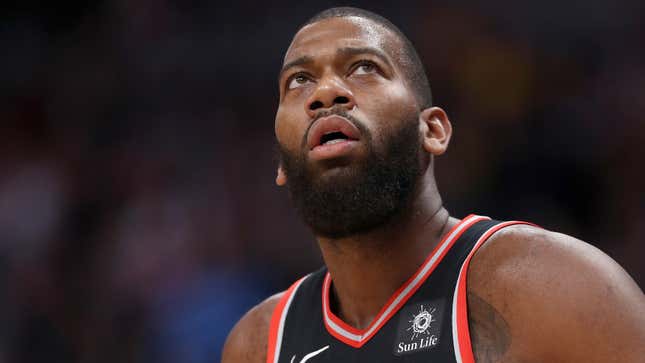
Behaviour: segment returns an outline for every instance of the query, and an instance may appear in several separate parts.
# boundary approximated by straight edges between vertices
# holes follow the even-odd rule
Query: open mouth
[[[351,139],[346,135],[340,131],[333,131],[322,135],[319,145],[329,145],[333,144],[347,140]]]
[[[336,115],[332,115],[330,116],[321,118],[316,121],[309,132],[307,143],[309,150],[322,146],[327,146],[349,141],[358,141],[360,138],[360,132],[356,126],[344,117]]]
[[[332,115],[318,119],[315,121],[308,133],[307,142],[307,146],[309,150],[309,158],[312,160],[326,160],[346,157],[357,150],[360,140],[361,133],[357,127],[346,118],[339,115]]]

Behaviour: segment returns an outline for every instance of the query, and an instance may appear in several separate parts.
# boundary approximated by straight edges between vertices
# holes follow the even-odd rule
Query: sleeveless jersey
[[[509,225],[529,223],[519,221],[499,222],[483,216],[469,215],[451,229],[410,279],[394,293],[368,327],[364,329],[356,329],[345,323],[330,310],[329,295],[332,279],[325,268],[304,277],[292,285],[285,293],[275,308],[270,325],[267,355],[267,363],[380,362],[441,362],[475,363],[468,328],[466,279],[469,263],[476,250],[495,232]]]

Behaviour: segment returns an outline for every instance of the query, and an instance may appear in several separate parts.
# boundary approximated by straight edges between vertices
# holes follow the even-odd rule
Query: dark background
[[[278,99],[277,76],[284,52],[298,26],[317,11],[340,3],[287,1],[282,2],[133,0],[51,2],[30,0],[0,6],[0,362],[217,362],[226,333],[246,309],[322,264],[315,241],[293,212],[286,192],[274,186],[275,164],[273,121]],[[455,128],[450,152],[438,159],[437,175],[446,206],[458,218],[473,212],[501,219],[525,219],[588,241],[615,258],[642,287],[644,281],[645,203],[643,166],[645,125],[645,13],[641,0],[538,1],[361,1],[351,4],[384,14],[410,36],[425,62],[437,104],[448,112]]]

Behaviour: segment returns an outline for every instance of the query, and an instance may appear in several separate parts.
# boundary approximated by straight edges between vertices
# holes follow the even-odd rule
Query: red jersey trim
[[[490,218],[471,214],[465,218],[452,228],[430,254],[414,275],[399,288],[389,299],[368,327],[362,330],[350,326],[344,322],[329,309],[329,292],[332,281],[331,275],[327,273],[324,280],[322,291],[323,318],[327,331],[338,340],[355,348],[360,348],[372,338],[379,330],[407,301],[423,284],[453,245],[466,230],[476,222]]]
[[[278,363],[281,347],[285,321],[290,306],[296,291],[301,284],[308,275],[303,277],[294,283],[284,294],[276,306],[272,315],[269,331],[266,363]]]
[[[522,224],[540,227],[532,223],[519,221],[508,221],[496,225],[487,230],[477,241],[462,265],[456,285],[453,300],[452,318],[453,344],[457,363],[475,363],[469,331],[467,301],[467,273],[470,261],[476,252],[493,234],[502,229],[509,226]]]

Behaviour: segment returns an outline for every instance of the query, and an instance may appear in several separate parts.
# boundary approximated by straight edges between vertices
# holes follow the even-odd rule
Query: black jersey
[[[362,330],[351,327],[334,314],[329,307],[329,293],[333,280],[325,268],[300,279],[287,290],[276,307],[271,321],[267,354],[267,363],[378,362],[453,362],[474,363],[468,327],[466,288],[466,278],[469,262],[476,251],[493,233],[509,225],[526,223],[517,221],[500,222],[476,215],[469,215],[449,231],[442,240],[410,279],[394,293],[368,327]]]

